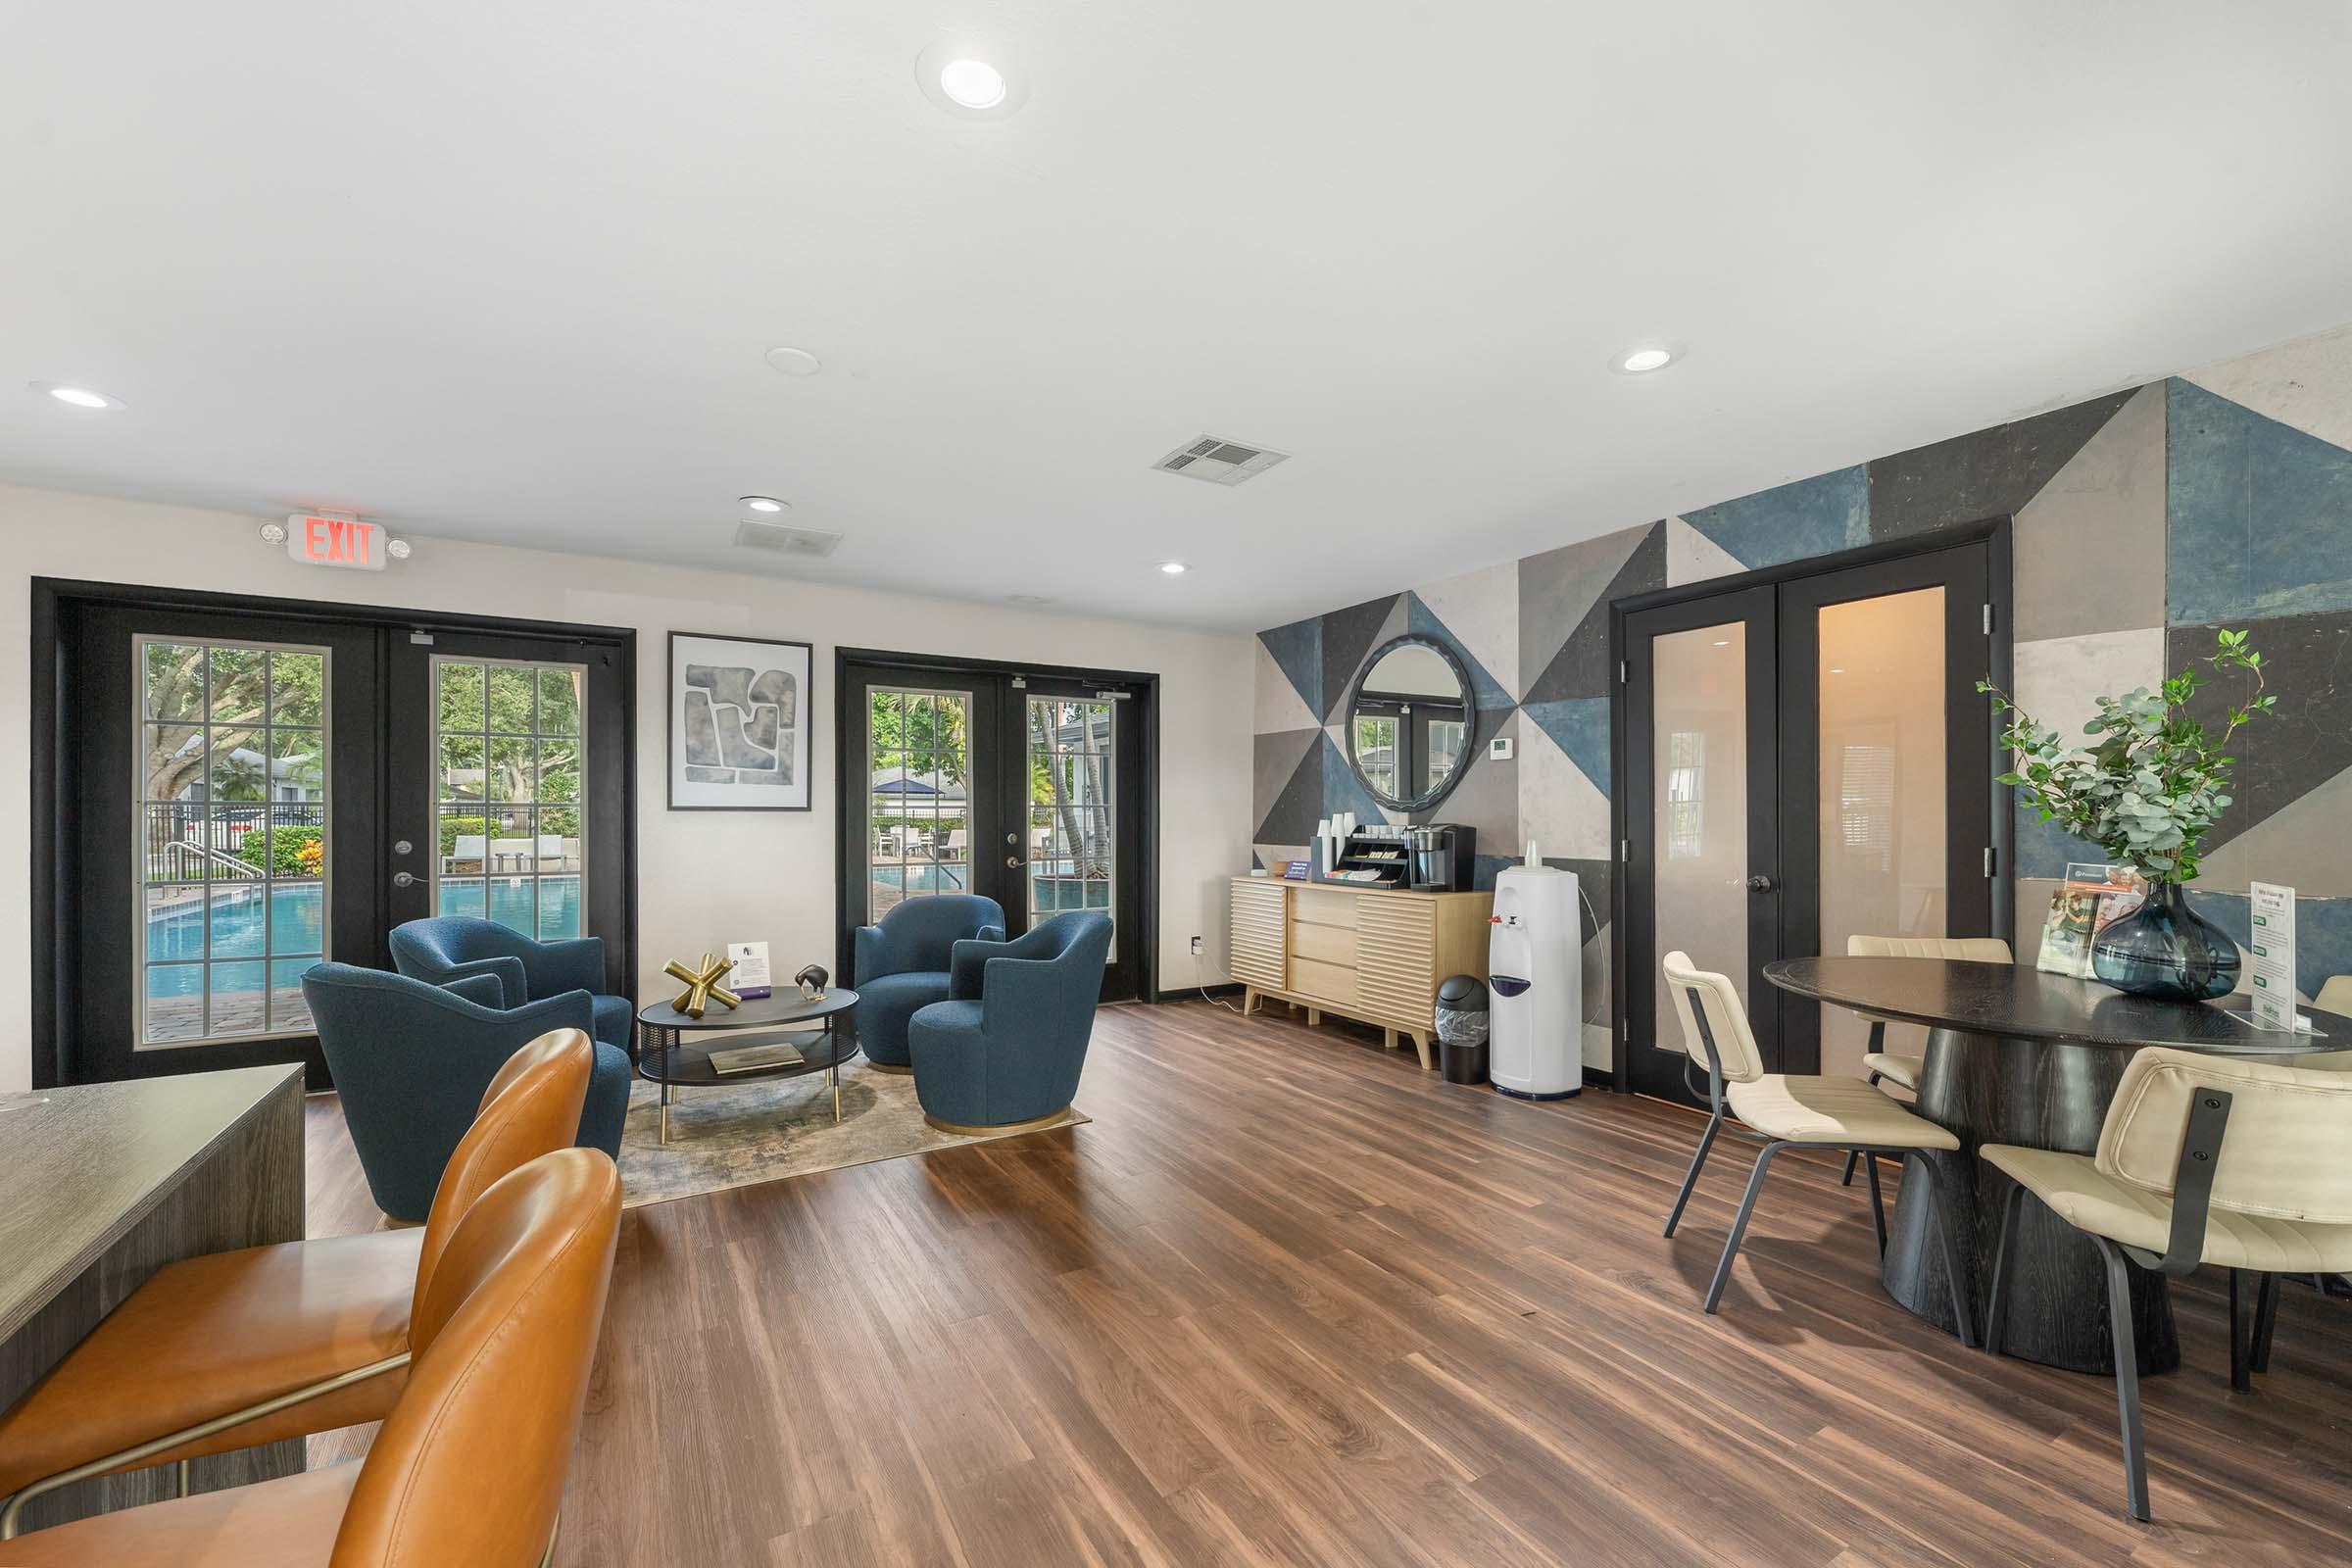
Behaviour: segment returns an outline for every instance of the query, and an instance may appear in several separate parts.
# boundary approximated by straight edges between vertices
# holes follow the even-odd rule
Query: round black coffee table
[[[1957,1153],[1906,1156],[1905,1195],[1928,1179],[1925,1160],[1938,1161],[1972,1298],[1983,1311],[2010,1179],[1977,1156],[1981,1144],[2001,1144],[2094,1154],[2110,1102],[2132,1055],[2148,1046],[2252,1057],[2277,1057],[2352,1047],[2352,1020],[2308,1008],[2320,1036],[2262,1031],[2222,1004],[2187,1004],[2127,996],[2102,984],[2014,965],[1927,958],[1822,956],[1778,960],[1764,966],[1765,979],[1783,991],[1930,1029],[1917,1111],[1960,1137]],[[2037,1203],[2021,1209],[2003,1348],[2011,1355],[2072,1370],[2112,1372],[2103,1264],[2092,1242]],[[1950,1330],[1954,1325],[1940,1253],[1929,1238],[1925,1205],[1898,1200],[1882,1268],[1883,1285],[1899,1304]],[[2180,1361],[2165,1275],[2131,1270],[2137,1348],[2143,1374],[2169,1370]]]
[[[645,1006],[636,1014],[641,1033],[635,1070],[645,1080],[661,1085],[660,1143],[667,1144],[669,1111],[676,1086],[721,1086],[826,1072],[830,1073],[836,1122],[840,1119],[839,1064],[858,1053],[858,1042],[838,1030],[838,1021],[858,1002],[857,991],[834,986],[820,1000],[806,1001],[797,990],[780,991],[765,999],[747,999],[733,1009],[714,1000],[700,1020],[678,1011],[666,1001]],[[723,1074],[710,1062],[711,1052],[728,1050],[726,1035],[787,1029],[799,1024],[820,1024],[815,1030],[788,1035],[784,1040],[799,1052],[799,1059]],[[686,1045],[683,1036],[707,1033],[717,1037],[706,1045]]]

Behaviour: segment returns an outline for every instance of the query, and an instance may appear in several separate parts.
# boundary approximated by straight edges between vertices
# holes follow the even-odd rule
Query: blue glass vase
[[[2127,994],[2186,1002],[2218,998],[2235,989],[2240,967],[2239,952],[2230,937],[2190,908],[2184,887],[2176,881],[2153,884],[2144,903],[2136,910],[2114,921],[2095,936],[2091,950],[2093,973],[2099,980]]]

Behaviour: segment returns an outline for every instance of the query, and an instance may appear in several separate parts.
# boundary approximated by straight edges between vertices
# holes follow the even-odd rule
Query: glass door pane
[[[1946,589],[1936,586],[1822,606],[1818,615],[1818,681],[1819,953],[1843,954],[1850,935],[1939,937],[1948,932]],[[1821,1007],[1820,1071],[1833,1074],[1860,1074],[1869,1025],[1844,1007]],[[1886,1048],[1914,1055],[1924,1051],[1924,1031],[1913,1025],[1889,1024]]]
[[[972,891],[972,843],[969,806],[973,762],[971,691],[880,686],[867,687],[866,749],[868,778],[865,855],[869,921],[907,898]]]
[[[136,1050],[304,1034],[312,1028],[298,977],[327,952],[327,649],[142,637],[136,639],[135,787],[131,828],[139,921]]]
[[[1116,771],[1114,707],[1112,701],[1033,695],[1026,700],[1028,777],[1027,903],[1030,927],[1063,910],[1094,908],[1115,915],[1116,855],[1113,817]]]
[[[1747,675],[1744,622],[1734,621],[1658,635],[1650,643],[1653,674],[1651,799],[1654,930],[1657,955],[1684,950],[1701,969],[1727,974],[1749,1005],[1749,896],[1743,887],[1749,872]],[[1679,1054],[1683,1049],[1679,1021],[1659,969],[1654,963],[1645,983],[1653,989],[1657,1049]]]
[[[585,665],[437,657],[431,661],[435,823],[434,908],[441,914],[483,916],[543,942],[585,935],[587,737]]]

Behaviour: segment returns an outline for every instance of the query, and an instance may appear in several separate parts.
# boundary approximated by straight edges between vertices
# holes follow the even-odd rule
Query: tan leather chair
[[[1922,957],[2007,964],[2015,962],[2007,941],[1990,938],[1890,937],[1856,934],[1847,938],[1848,956]],[[1924,1057],[1883,1052],[1886,1028],[1890,1020],[1860,1010],[1856,1014],[1870,1025],[1869,1049],[1863,1059],[1867,1083],[1890,1082],[1916,1095],[1925,1066]],[[1859,1156],[1849,1155],[1840,1183],[1850,1186]]]
[[[1918,1116],[1874,1087],[1842,1076],[1804,1076],[1768,1073],[1738,992],[1725,975],[1696,969],[1687,955],[1678,951],[1666,955],[1662,965],[1692,1063],[1707,1067],[1711,1115],[1663,1231],[1671,1239],[1728,1111],[1765,1142],[1707,1293],[1704,1311],[1715,1313],[1771,1161],[1786,1147],[1806,1147],[1895,1153],[1958,1151],[1959,1141],[1951,1132]],[[1934,1233],[1943,1254],[1959,1335],[1964,1344],[1974,1342],[1967,1292],[1935,1184],[1936,1162],[1931,1160],[1924,1194]],[[1874,1222],[1882,1254],[1887,1242],[1876,1160],[1869,1167]]]
[[[578,1430],[613,1262],[621,1192],[616,1168],[601,1151],[567,1148],[541,1156],[491,1186],[463,1216],[416,1304],[410,1376],[364,1459],[262,1483],[96,1516],[33,1533],[0,1548],[0,1562],[16,1568],[528,1568],[549,1556]]]
[[[193,1458],[381,1419],[399,1396],[411,1352],[411,1323],[456,1228],[481,1193],[514,1169],[573,1141],[595,1054],[588,1035],[567,1028],[546,1034],[517,1051],[491,1082],[479,1113],[446,1167],[424,1227],[253,1248],[184,1260],[159,1269],[0,1419],[0,1494],[14,1494],[0,1512],[0,1541],[16,1535],[24,1505],[46,1492],[94,1476]]]
[[[2352,1270],[2352,1075],[2165,1049],[2147,1049],[2129,1062],[2108,1110],[2094,1156],[1991,1144],[1981,1154],[2018,1184],[2006,1201],[1987,1312],[1986,1348],[1998,1354],[2005,1315],[2007,1266],[2020,1208],[2029,1192],[2095,1244],[2105,1260],[2130,1515],[2149,1519],[2129,1285],[2132,1266],[2181,1276],[2209,1263],[2230,1269],[2233,1385],[2242,1391],[2266,1357],[2278,1275]],[[2240,1271],[2265,1276],[2251,1335],[2240,1335]]]

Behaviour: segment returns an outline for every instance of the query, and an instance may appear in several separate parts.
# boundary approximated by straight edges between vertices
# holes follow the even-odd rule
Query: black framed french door
[[[1777,779],[1777,620],[1774,589],[1754,587],[1635,613],[1626,617],[1624,680],[1629,726],[1624,767],[1627,801],[1647,804],[1626,813],[1625,897],[1636,916],[1625,924],[1629,972],[1625,996],[1631,1040],[1677,1042],[1681,1033],[1661,977],[1660,960],[1668,951],[1686,950],[1700,966],[1726,973],[1742,992],[1766,1061],[1780,1057],[1776,1012],[1755,1004],[1768,993],[1760,971],[1782,946],[1777,871],[1782,795]],[[1633,1086],[1639,1092],[1686,1099],[1680,1058],[1660,1050],[1636,1050],[1629,1055]]]
[[[1150,793],[1150,677],[1117,677],[844,651],[837,660],[838,833],[843,876],[837,965],[854,986],[852,932],[908,899],[963,891],[993,898],[1004,910],[1009,935],[1064,910],[1094,907],[1113,916],[1114,934],[1101,1000],[1126,1000],[1148,994],[1152,871],[1147,851]]]
[[[34,578],[31,595],[32,1020],[35,1087],[299,1060],[314,1089],[330,1083],[301,992],[300,974],[323,958],[388,968],[390,926],[431,910],[443,871],[494,916],[541,934],[604,937],[612,990],[630,995],[635,965],[633,632],[146,586]],[[467,667],[472,719],[434,674],[434,655]],[[479,859],[451,861],[460,837]],[[453,777],[471,794],[435,795]]]
[[[544,941],[605,936],[608,992],[631,995],[634,960],[619,936],[631,927],[633,811],[629,804],[628,694],[622,647],[608,640],[436,629],[400,632],[391,638],[386,671],[386,905],[391,925],[436,913],[483,916]]]
[[[57,671],[66,697],[54,710],[54,804],[72,835],[51,846],[52,886],[72,893],[56,906],[50,1004],[57,1051],[50,1076],[74,1083],[300,1060],[315,1084],[325,1074],[298,976],[324,956],[364,964],[382,961],[378,839],[382,799],[378,741],[383,711],[381,641],[376,629],[261,615],[67,600],[57,608]]]
[[[1658,975],[1661,955],[1678,947],[1739,986],[1769,1071],[1857,1073],[1868,1028],[1849,1013],[1784,995],[1762,978],[1766,962],[1843,950],[1849,935],[2007,936],[2009,923],[1991,710],[1975,689],[1980,678],[2005,679],[2006,532],[1998,525],[1947,546],[1869,551],[1632,601],[1618,612],[1624,720],[1617,792],[1623,864],[1618,990],[1625,1081],[1635,1091],[1688,1101],[1680,1028]]]

